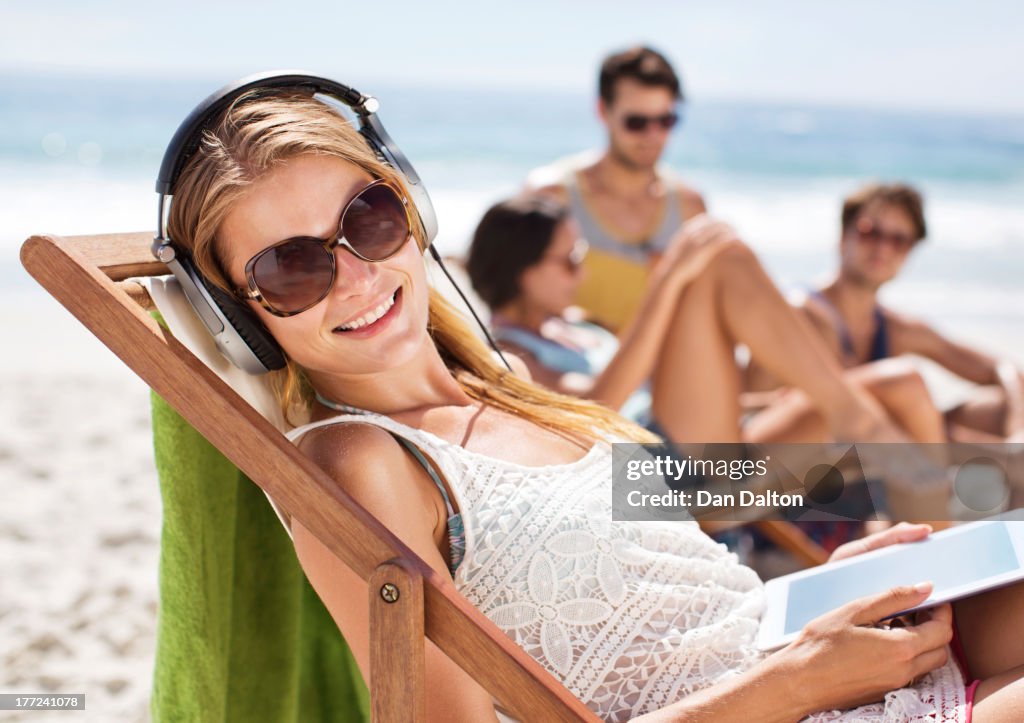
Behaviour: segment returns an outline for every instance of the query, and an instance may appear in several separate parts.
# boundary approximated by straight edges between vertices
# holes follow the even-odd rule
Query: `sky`
[[[270,68],[302,68],[358,85],[373,82],[442,86],[591,91],[598,62],[607,51],[644,41],[664,51],[681,70],[691,98],[753,100],[952,111],[975,114],[1024,112],[1024,4],[1016,0],[903,0],[840,2],[784,0],[773,2],[638,0],[514,0],[508,3],[405,0],[374,3],[345,0],[294,0],[288,3],[259,0],[180,0],[172,4],[138,0],[0,0],[0,74],[63,74],[208,78],[220,81]]]

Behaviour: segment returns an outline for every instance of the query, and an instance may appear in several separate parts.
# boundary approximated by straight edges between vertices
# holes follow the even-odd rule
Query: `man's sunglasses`
[[[657,124],[662,130],[670,130],[677,125],[680,118],[678,113],[674,112],[670,112],[657,116],[648,116],[637,114],[632,114],[626,115],[623,119],[623,126],[628,131],[637,133],[646,131],[650,124]]]
[[[340,245],[362,260],[372,262],[384,261],[397,253],[412,235],[408,204],[399,191],[380,178],[366,186],[347,203],[341,214],[337,233],[326,239],[304,236],[289,238],[259,252],[246,263],[245,271],[248,288],[241,288],[236,291],[244,299],[257,301],[272,315],[283,317],[291,316],[309,309],[327,296],[334,284],[336,273],[335,249]]]
[[[908,234],[884,231],[873,219],[863,218],[856,223],[855,229],[860,242],[876,245],[887,244],[891,246],[894,251],[902,253],[908,251],[918,240]]]

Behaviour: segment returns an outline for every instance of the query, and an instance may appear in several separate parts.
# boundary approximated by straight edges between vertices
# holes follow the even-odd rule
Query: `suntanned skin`
[[[859,240],[855,222],[843,231],[840,241],[840,266],[835,276],[819,290],[829,303],[810,297],[799,307],[821,336],[836,359],[849,368],[866,365],[876,330],[875,309],[880,307],[886,321],[891,356],[916,355],[929,359],[956,375],[979,386],[967,402],[946,413],[947,432],[943,439],[968,442],[997,442],[1021,438],[1024,431],[1024,377],[1010,364],[978,350],[950,339],[925,323],[878,304],[879,289],[898,275],[908,256],[909,250],[900,251],[891,244],[868,244]],[[858,218],[865,217],[888,233],[916,236],[913,220],[905,210],[897,205],[875,202],[865,207]],[[755,366],[748,375],[749,388],[756,391],[778,386],[777,378]],[[853,348],[853,354],[844,353],[840,338],[840,320],[848,330]]]
[[[621,78],[615,83],[613,100],[609,105],[602,100],[598,101],[598,114],[607,131],[609,144],[597,161],[579,170],[581,190],[599,222],[613,235],[626,240],[648,238],[657,227],[664,212],[668,194],[677,194],[684,218],[691,218],[707,211],[701,193],[678,181],[672,181],[670,186],[657,176],[656,165],[663,153],[671,132],[655,124],[649,124],[644,132],[628,132],[623,126],[623,118],[631,114],[655,117],[675,110],[677,103],[669,89],[658,86],[646,86],[631,78]],[[535,189],[564,203],[568,201],[568,192],[564,185],[557,184]]]
[[[478,452],[528,465],[559,464],[581,458],[586,445],[470,399],[452,376],[427,333],[427,280],[420,250],[410,242],[399,253],[381,263],[362,262],[340,246],[335,252],[339,269],[331,292],[313,308],[289,318],[273,317],[254,301],[250,306],[293,360],[300,361],[314,386],[322,395],[383,414]],[[812,711],[870,701],[943,663],[951,630],[949,606],[942,606],[907,628],[883,631],[868,624],[924,600],[930,590],[905,587],[849,604],[812,622],[797,641],[739,676],[636,720],[643,721],[796,720]],[[380,520],[440,574],[447,576],[441,496],[426,474],[387,432],[368,425],[333,425],[304,436],[299,447],[326,470],[346,493]],[[218,232],[224,268],[232,284],[243,284],[245,260],[278,241],[300,235],[325,236],[335,230],[340,209],[370,178],[364,171],[329,156],[301,156],[276,167],[251,186],[233,206]],[[965,642],[970,660],[988,661],[992,669],[983,692],[992,705],[975,710],[979,723],[1024,711],[1023,653],[1018,636],[999,633],[1024,629],[1024,586],[1015,586],[999,597],[964,610],[960,624],[976,632]],[[294,545],[303,568],[351,646],[364,674],[368,673],[368,598],[366,585],[300,524],[293,520]],[[425,652],[428,721],[495,721],[491,696],[430,643]],[[402,298],[381,326],[360,338],[336,331],[399,290]],[[928,527],[897,526],[835,556],[926,536]],[[332,411],[316,406],[313,419],[329,416]]]

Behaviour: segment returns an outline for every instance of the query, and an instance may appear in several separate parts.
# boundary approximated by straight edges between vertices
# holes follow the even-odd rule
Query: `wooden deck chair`
[[[526,653],[454,590],[453,584],[436,573],[314,465],[267,420],[148,313],[152,301],[145,287],[127,278],[167,275],[167,269],[150,254],[150,233],[66,238],[35,236],[27,240],[20,251],[23,265],[46,289],[194,427],[276,502],[283,517],[297,519],[341,560],[370,583],[372,709],[374,721],[399,722],[424,720],[424,637],[429,638],[486,689],[515,718],[525,721],[598,721],[597,717]]]
[[[452,583],[439,575],[345,493],[329,477],[288,442],[278,429],[151,316],[152,300],[145,286],[132,278],[167,275],[169,270],[151,256],[149,233],[75,237],[33,236],[22,245],[21,260],[28,272],[152,388],[163,399],[278,504],[276,510],[283,520],[295,517],[347,565],[369,582],[370,634],[371,707],[374,721],[424,721],[424,640],[426,636],[492,694],[499,706],[521,721],[598,721],[597,717],[534,660],[456,592]]]

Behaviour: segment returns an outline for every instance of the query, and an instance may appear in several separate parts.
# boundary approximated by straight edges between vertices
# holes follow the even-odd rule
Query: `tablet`
[[[990,520],[971,523],[934,533],[923,541],[895,545],[770,580],[766,584],[766,611],[759,630],[757,645],[761,650],[772,650],[791,642],[809,621],[855,599],[883,592],[893,587],[931,581],[934,587],[928,599],[914,609],[925,608],[1013,582],[1024,578],[1024,524]]]

